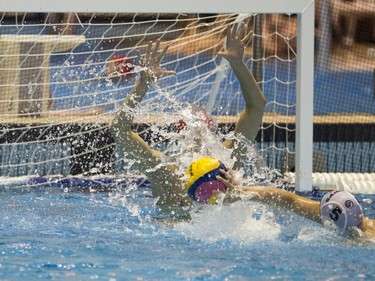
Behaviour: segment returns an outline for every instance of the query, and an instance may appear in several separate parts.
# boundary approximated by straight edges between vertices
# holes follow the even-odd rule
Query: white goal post
[[[97,12],[104,13],[251,13],[274,14],[296,14],[298,23],[297,32],[297,46],[296,119],[296,189],[300,191],[311,190],[312,186],[313,140],[313,106],[314,52],[314,0],[236,0],[232,1],[224,0],[207,1],[197,0],[184,1],[158,0],[109,0],[103,1],[81,0],[77,1],[69,0],[0,0],[0,8],[1,12],[23,13],[21,12],[46,13],[50,12],[59,13],[66,13],[70,12],[79,13],[93,13]]]

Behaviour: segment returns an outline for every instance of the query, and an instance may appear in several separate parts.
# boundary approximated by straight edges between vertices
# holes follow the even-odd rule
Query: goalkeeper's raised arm
[[[252,36],[252,31],[248,32],[246,30],[246,25],[242,23],[240,24],[235,24],[230,28],[227,29],[226,49],[218,54],[227,60],[228,60],[239,82],[244,100],[246,105],[244,110],[240,114],[235,129],[236,136],[243,137],[252,142],[254,141],[257,135],[263,116],[266,103],[266,99],[264,95],[250,71],[244,61],[244,52],[246,44],[249,42]],[[234,157],[238,160],[235,168],[239,168],[241,157],[249,153],[246,149],[247,145],[234,145],[235,140],[227,140],[225,143],[226,147],[230,148],[234,148]]]

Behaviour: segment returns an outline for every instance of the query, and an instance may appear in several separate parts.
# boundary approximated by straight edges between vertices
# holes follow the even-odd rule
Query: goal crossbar
[[[210,1],[192,0],[188,1],[152,0],[140,0],[136,1],[122,0],[93,1],[87,0],[82,0],[78,1],[72,0],[67,0],[63,1],[57,0],[17,0],[15,1],[1,0],[0,5],[3,12],[74,12],[81,13],[88,12],[119,13],[123,12],[130,13],[142,12],[147,13],[241,13],[247,12],[256,13],[290,13],[296,14],[303,13],[309,9],[314,8],[314,0],[301,0],[297,1],[293,0],[265,0],[261,1],[253,0],[238,0],[232,1],[222,0]]]

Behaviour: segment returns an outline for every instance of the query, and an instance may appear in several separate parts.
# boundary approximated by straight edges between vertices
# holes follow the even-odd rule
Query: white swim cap
[[[362,220],[363,212],[362,208],[360,204],[356,198],[350,193],[345,191],[333,191],[326,194],[323,198],[320,205],[320,209],[322,222],[325,227],[332,228],[336,230],[341,234],[345,234],[348,229],[359,226]]]

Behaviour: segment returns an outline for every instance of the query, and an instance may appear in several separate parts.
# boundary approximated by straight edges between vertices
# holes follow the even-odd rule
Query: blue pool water
[[[74,189],[48,188],[43,187],[30,189],[1,188],[0,221],[0,280],[188,280],[375,280],[373,261],[375,246],[372,242],[361,243],[340,237],[324,229],[318,224],[305,220],[300,217],[253,202],[240,202],[227,206],[207,206],[192,215],[192,220],[173,222],[155,210],[149,187],[133,189],[123,186],[120,190],[109,192],[80,192]],[[375,217],[375,196],[360,196],[359,199],[367,215]]]

